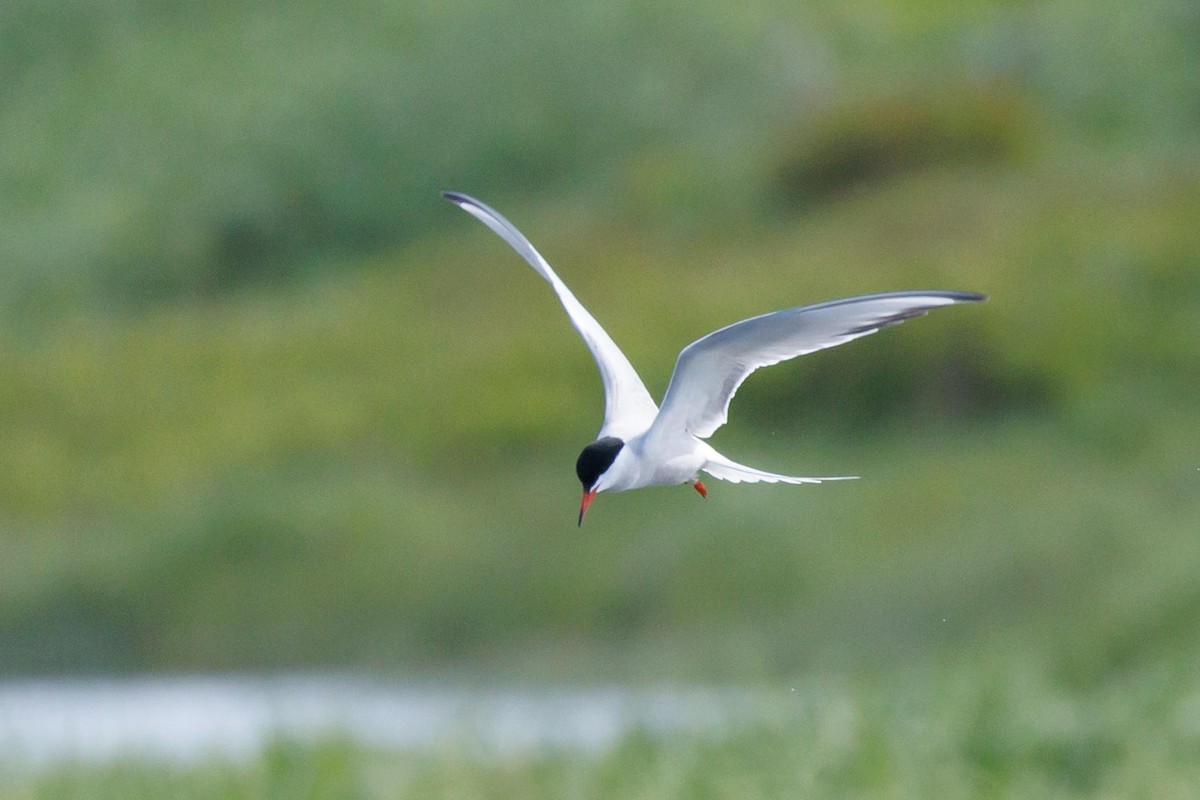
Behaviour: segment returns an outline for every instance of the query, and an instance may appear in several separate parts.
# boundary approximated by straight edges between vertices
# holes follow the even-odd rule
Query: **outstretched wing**
[[[656,416],[658,409],[639,376],[624,354],[519,230],[500,214],[479,200],[458,192],[446,191],[442,195],[481,221],[503,239],[551,284],[575,327],[591,351],[599,368],[606,396],[604,421],[597,437],[615,436],[626,440],[647,429]]]
[[[649,435],[669,437],[683,433],[700,438],[710,437],[727,419],[728,406],[738,387],[754,370],[819,350],[836,346],[913,317],[922,315],[932,308],[958,303],[983,301],[986,297],[976,293],[939,291],[916,291],[874,294],[778,311],[735,323],[696,340],[681,351],[658,416]]]

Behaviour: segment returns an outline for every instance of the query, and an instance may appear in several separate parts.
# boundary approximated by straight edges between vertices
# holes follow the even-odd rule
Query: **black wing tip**
[[[452,190],[443,190],[440,194],[445,199],[456,204],[460,204],[473,202],[473,199],[466,195],[460,192]]]
[[[847,331],[851,335],[859,335],[873,332],[886,327],[897,325],[907,320],[927,315],[936,305],[922,305],[898,312],[882,320],[870,322]],[[915,294],[929,296],[935,296],[950,300],[951,304],[973,302],[981,302],[988,299],[986,295],[980,293],[960,291],[935,290],[931,291],[911,293],[905,292],[893,293],[899,295]]]
[[[811,310],[876,300],[899,299],[914,301],[914,307],[929,309],[951,304],[981,302],[987,300],[988,296],[981,293],[966,291],[930,289],[915,290],[887,291],[841,298],[819,303],[809,306],[797,307],[797,309]],[[921,303],[922,298],[936,298],[943,302]]]
[[[953,303],[982,302],[987,300],[989,296],[977,292],[957,290],[912,290],[892,292],[884,292],[874,296],[883,297],[924,296],[941,298],[949,300]],[[858,298],[847,298],[852,300]]]

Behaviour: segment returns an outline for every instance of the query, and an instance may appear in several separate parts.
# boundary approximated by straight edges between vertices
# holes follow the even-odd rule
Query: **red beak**
[[[597,494],[597,490],[587,491],[585,490],[582,497],[578,524],[581,526],[585,514],[588,508]]]

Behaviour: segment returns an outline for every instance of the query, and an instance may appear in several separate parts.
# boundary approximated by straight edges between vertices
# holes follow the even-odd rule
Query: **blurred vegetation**
[[[1200,15],[1194,2],[945,3],[578,4],[536,12],[508,4],[122,2],[12,0],[0,12],[0,309],[0,668],[9,673],[354,666],[566,679],[751,679],[992,649],[1023,653],[1060,679],[1083,688],[1185,656],[1200,629],[1200,482],[1194,371],[1200,352]],[[680,346],[719,325],[774,308],[870,291],[930,287],[986,291],[987,306],[951,310],[753,377],[714,443],[737,458],[786,472],[863,475],[858,483],[799,489],[715,486],[708,501],[665,489],[601,498],[582,532],[572,526],[578,490],[570,465],[601,419],[595,368],[546,287],[503,244],[436,196],[450,186],[479,195],[503,210],[533,239],[660,393]]]
[[[384,752],[337,740],[313,743],[280,740],[248,762],[213,759],[196,764],[168,765],[131,761],[109,765],[76,764],[0,779],[0,799],[38,797],[134,800],[145,797],[264,798],[560,798],[567,797],[808,798],[876,797],[899,798],[1117,798],[1145,796],[1189,797],[1200,777],[1195,670],[1142,670],[1100,690],[1070,691],[1046,682],[1041,671],[1017,660],[982,661],[969,656],[953,666],[892,670],[888,678],[817,675],[775,692],[773,710],[721,734],[635,732],[597,753],[566,750],[496,753],[450,743],[419,752]],[[1182,709],[1173,704],[1180,694],[1192,698]]]
[[[1012,162],[1028,151],[1038,123],[1015,88],[967,83],[945,87],[923,86],[910,97],[879,96],[822,108],[811,114],[800,134],[782,154],[776,190],[788,211],[838,199],[839,195],[935,167]]]
[[[43,309],[80,301],[135,302],[218,292],[250,282],[327,270],[333,253],[367,254],[448,227],[448,214],[429,198],[449,183],[507,202],[530,195],[580,199],[582,207],[705,227],[765,199],[762,177],[783,172],[787,196],[821,194],[842,179],[882,176],[898,168],[1011,156],[1032,140],[1050,146],[1081,142],[1128,151],[1193,146],[1200,123],[1196,9],[1184,0],[1154,0],[1133,9],[1115,2],[968,3],[764,3],[737,12],[711,1],[685,8],[666,1],[568,5],[533,16],[524,6],[477,0],[454,7],[370,0],[186,4],[174,1],[11,0],[0,13],[0,168],[7,179],[0,200],[0,307]]]

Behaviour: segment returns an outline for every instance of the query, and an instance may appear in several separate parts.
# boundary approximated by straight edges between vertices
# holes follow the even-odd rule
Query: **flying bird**
[[[699,472],[727,481],[805,484],[853,477],[797,477],[771,473],[732,461],[704,441],[726,422],[729,404],[737,389],[754,370],[859,338],[942,306],[986,300],[983,294],[954,291],[908,291],[871,294],[777,311],[733,323],[688,344],[680,353],[660,407],[653,400],[631,363],[522,233],[497,211],[480,201],[460,192],[444,191],[443,196],[485,224],[523,257],[553,288],[573,324],[586,343],[598,365],[605,391],[605,418],[595,441],[585,446],[576,463],[576,473],[582,485],[579,525],[597,494],[654,486],[690,484],[703,496],[708,496]]]

